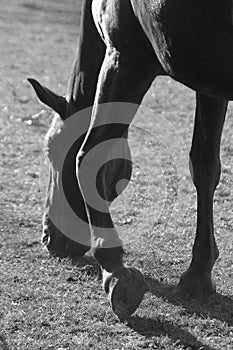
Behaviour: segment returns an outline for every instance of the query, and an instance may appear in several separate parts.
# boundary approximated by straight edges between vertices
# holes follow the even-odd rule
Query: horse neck
[[[89,107],[93,106],[95,94],[99,73],[105,54],[105,46],[97,30],[93,20],[91,6],[93,1],[89,0],[85,0],[83,3],[80,32],[78,47],[75,60],[72,69],[67,91],[67,97],[69,108],[76,111],[76,112]]]

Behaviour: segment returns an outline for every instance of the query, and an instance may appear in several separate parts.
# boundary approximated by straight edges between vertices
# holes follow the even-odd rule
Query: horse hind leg
[[[197,223],[196,236],[193,248],[193,255],[191,263],[187,271],[181,277],[177,290],[192,295],[206,295],[215,292],[215,286],[211,277],[211,272],[215,262],[219,254],[214,235],[213,214],[213,198],[216,187],[219,183],[221,168],[219,153],[220,153],[220,145],[221,137],[227,106],[227,101],[206,96],[201,94],[197,94],[197,102],[193,140],[190,155],[190,161],[192,177],[197,191]]]

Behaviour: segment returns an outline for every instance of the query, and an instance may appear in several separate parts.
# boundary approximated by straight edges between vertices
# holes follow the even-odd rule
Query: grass
[[[31,115],[42,110],[26,80],[28,76],[36,77],[44,84],[59,93],[64,93],[76,47],[80,8],[80,3],[74,0],[60,1],[37,1],[3,0],[1,4],[0,27],[2,32],[1,39],[0,135],[1,139],[0,229],[1,233],[0,252],[0,298],[1,302],[0,349],[4,349],[4,341],[8,343],[8,349],[54,350],[75,349],[147,349],[180,350],[205,349],[233,350],[233,339],[232,264],[233,260],[232,231],[233,226],[232,201],[233,110],[230,104],[222,142],[222,158],[223,168],[221,180],[215,196],[215,215],[216,237],[220,251],[220,256],[214,270],[214,275],[217,285],[217,295],[203,300],[180,298],[172,293],[180,275],[188,267],[195,230],[195,191],[191,183],[188,168],[188,151],[191,141],[193,122],[194,98],[193,92],[168,78],[158,78],[144,99],[145,107],[136,118],[131,129],[130,140],[134,163],[134,171],[131,183],[125,192],[113,206],[112,213],[121,237],[125,240],[126,263],[140,268],[146,276],[149,289],[140,307],[128,324],[119,323],[112,313],[102,291],[99,269],[94,260],[89,256],[76,264],[51,258],[40,246],[42,200],[39,182],[42,140],[49,123],[49,113],[47,109],[42,118],[43,123],[36,126],[26,123]]]

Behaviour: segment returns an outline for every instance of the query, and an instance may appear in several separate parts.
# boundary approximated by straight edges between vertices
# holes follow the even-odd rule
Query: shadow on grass
[[[226,323],[231,327],[233,324],[233,299],[222,295],[218,293],[208,298],[197,299],[185,297],[174,293],[176,285],[165,285],[154,279],[150,278],[146,278],[148,285],[148,292],[157,297],[176,306],[182,306],[184,312],[191,316],[196,315],[202,318],[214,318]],[[155,319],[136,316],[132,316],[129,325],[132,329],[140,334],[148,337],[153,336],[167,336],[174,341],[176,345],[180,345],[186,348],[209,350],[215,350],[215,348],[205,345],[196,339],[192,334],[178,326],[174,325],[174,322],[160,321]]]
[[[178,306],[182,306],[186,312],[190,315],[196,314],[202,318],[206,317],[211,318],[217,319],[223,322],[228,324],[229,326],[233,326],[233,297],[224,296],[218,293],[214,294],[210,297],[196,298],[192,298],[174,293],[176,286],[162,284],[162,283],[154,279],[150,278],[146,278],[149,288],[149,292],[155,296],[163,299],[174,305]]]
[[[148,292],[155,296],[164,300],[176,306],[181,306],[187,314],[192,315],[197,315],[202,318],[210,318],[217,319],[229,325],[229,326],[233,326],[233,297],[229,297],[222,295],[219,293],[214,294],[210,297],[196,298],[187,297],[187,296],[174,293],[176,286],[172,285],[165,284],[155,279],[146,276],[146,281],[148,285]],[[98,263],[95,258],[91,256],[85,256],[77,260],[73,260],[73,264],[82,268],[85,268],[85,266],[91,267],[95,273],[101,280],[101,272],[100,267]]]
[[[204,344],[199,341],[192,335],[189,332],[182,329],[178,326],[176,326],[170,322],[166,321],[162,322],[154,319],[148,318],[144,318],[136,316],[132,316],[130,322],[128,326],[138,333],[144,336],[148,337],[153,336],[158,337],[163,336],[167,336],[174,341],[174,345],[179,346],[179,345],[189,349],[215,350],[215,349]]]
[[[206,318],[210,318],[217,319],[233,327],[233,298],[224,296],[218,293],[208,298],[190,298],[186,296],[182,296],[174,293],[176,285],[172,285],[164,284],[157,280],[146,276],[146,280],[148,285],[148,292],[157,297],[176,306],[181,306],[186,314],[190,315],[190,317],[196,315],[203,319]],[[176,325],[172,321],[170,322],[166,320],[160,321],[158,319],[147,317],[141,317],[136,315],[131,317],[128,326],[136,332],[148,338],[153,337],[168,336],[173,341],[176,346],[181,346],[185,348],[204,350],[216,350],[215,348],[204,344],[199,341],[189,332]],[[72,261],[72,264],[80,268],[85,276],[96,277],[101,280],[101,273],[99,265],[95,259],[91,256],[86,256]],[[71,276],[66,280],[69,282],[77,282],[78,279]]]

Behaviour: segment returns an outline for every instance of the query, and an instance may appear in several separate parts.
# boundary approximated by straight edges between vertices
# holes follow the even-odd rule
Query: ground
[[[113,206],[112,210],[115,223],[125,243],[126,254],[125,259],[127,263],[141,269],[147,280],[149,290],[139,308],[127,324],[120,323],[112,313],[102,290],[98,266],[90,256],[74,264],[50,257],[40,244],[43,191],[42,143],[50,120],[48,108],[37,117],[31,117],[42,110],[25,78],[33,77],[57,92],[64,94],[76,48],[80,11],[80,0],[10,0],[2,0],[0,18],[1,40],[0,129],[1,144],[0,220],[1,239],[0,244],[0,294],[1,302],[0,349],[19,349],[42,350],[89,349],[140,349],[189,350],[194,349],[233,350],[233,301],[232,278],[233,248],[232,239],[233,217],[232,213],[233,157],[233,105],[229,106],[222,144],[222,178],[215,197],[215,216],[216,238],[221,254],[213,271],[217,286],[217,294],[209,299],[201,300],[177,297],[173,292],[180,275],[187,267],[190,260],[192,244],[195,233],[195,191],[191,183],[188,167],[188,151],[191,143],[194,109],[194,92],[167,78],[159,78],[153,85],[144,100],[145,107],[136,118],[130,132],[130,140],[134,164],[134,171],[132,181],[125,193]]]

